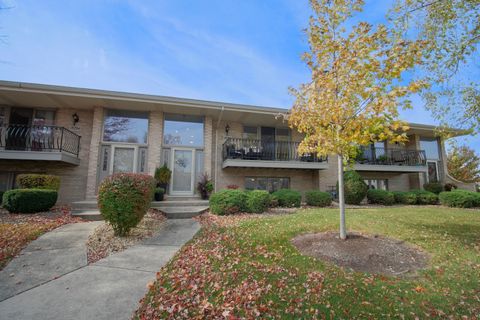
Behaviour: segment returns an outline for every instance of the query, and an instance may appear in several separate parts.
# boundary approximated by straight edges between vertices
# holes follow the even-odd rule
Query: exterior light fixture
[[[76,125],[79,121],[80,119],[77,113],[75,113],[72,115],[73,125],[73,126],[77,126]]]
[[[230,128],[229,124],[228,123],[225,127],[225,132],[227,136],[228,136]]]

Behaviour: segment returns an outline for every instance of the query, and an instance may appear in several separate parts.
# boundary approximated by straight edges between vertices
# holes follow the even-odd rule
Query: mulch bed
[[[93,233],[89,237],[86,244],[87,246],[87,255],[88,263],[93,263],[108,256],[108,255],[122,251],[134,245],[142,240],[155,234],[159,231],[166,220],[166,217],[160,211],[153,209],[149,209],[149,210],[137,227],[133,228],[130,232],[128,236],[124,237],[115,236],[112,227],[107,223],[103,223],[95,229]]]
[[[377,274],[381,274],[391,276],[410,276],[414,275],[416,271],[427,266],[428,260],[427,254],[401,241],[385,237],[364,235],[356,233],[350,233],[347,240],[341,240],[336,232],[327,232],[325,233],[305,234],[295,237],[292,241],[293,245],[303,254],[317,258],[324,261],[330,262],[342,267],[350,268],[356,271]]]
[[[69,207],[54,207],[50,211],[33,214],[10,214],[6,209],[0,209],[0,270],[26,246],[30,242],[34,240],[43,234],[65,224],[80,222],[83,220],[71,216]]]

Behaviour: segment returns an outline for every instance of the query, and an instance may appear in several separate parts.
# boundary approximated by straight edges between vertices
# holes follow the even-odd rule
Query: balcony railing
[[[402,149],[388,148],[366,147],[362,147],[361,150],[362,151],[358,156],[357,154],[356,162],[360,164],[385,165],[393,165],[416,166],[422,166],[426,165],[426,155],[424,150],[414,150]]]
[[[0,127],[0,149],[4,150],[21,151],[48,151],[65,152],[75,156],[78,158],[80,145],[80,136],[69,130],[63,127],[55,126],[36,126],[14,125],[5,125]]]
[[[327,161],[327,157],[319,157],[315,154],[309,154],[299,155],[298,150],[299,142],[281,141],[272,141],[252,139],[234,138],[227,138],[223,145],[223,159],[254,160],[279,161],[292,161],[315,162],[322,162]]]

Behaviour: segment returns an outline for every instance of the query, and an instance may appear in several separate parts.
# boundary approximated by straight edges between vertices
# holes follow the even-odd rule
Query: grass
[[[257,218],[215,218],[218,222],[207,224],[198,236],[185,246],[167,266],[160,271],[136,314],[137,318],[146,319],[171,317],[178,318],[238,317],[255,318],[403,318],[445,318],[449,316],[474,318],[480,316],[480,210],[456,209],[430,206],[426,207],[401,207],[347,210],[347,227],[351,230],[372,234],[379,234],[406,241],[419,247],[431,255],[430,265],[415,278],[396,278],[352,272],[302,255],[291,245],[290,240],[295,236],[302,233],[338,230],[338,210],[332,209],[302,210],[295,214]]]

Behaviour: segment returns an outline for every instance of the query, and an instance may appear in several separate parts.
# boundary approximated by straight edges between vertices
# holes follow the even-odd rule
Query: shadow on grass
[[[405,223],[405,225],[412,229],[419,230],[417,231],[432,233],[442,237],[447,236],[456,240],[460,242],[465,243],[472,245],[480,242],[480,225],[478,225],[467,223],[442,222],[440,223]]]

